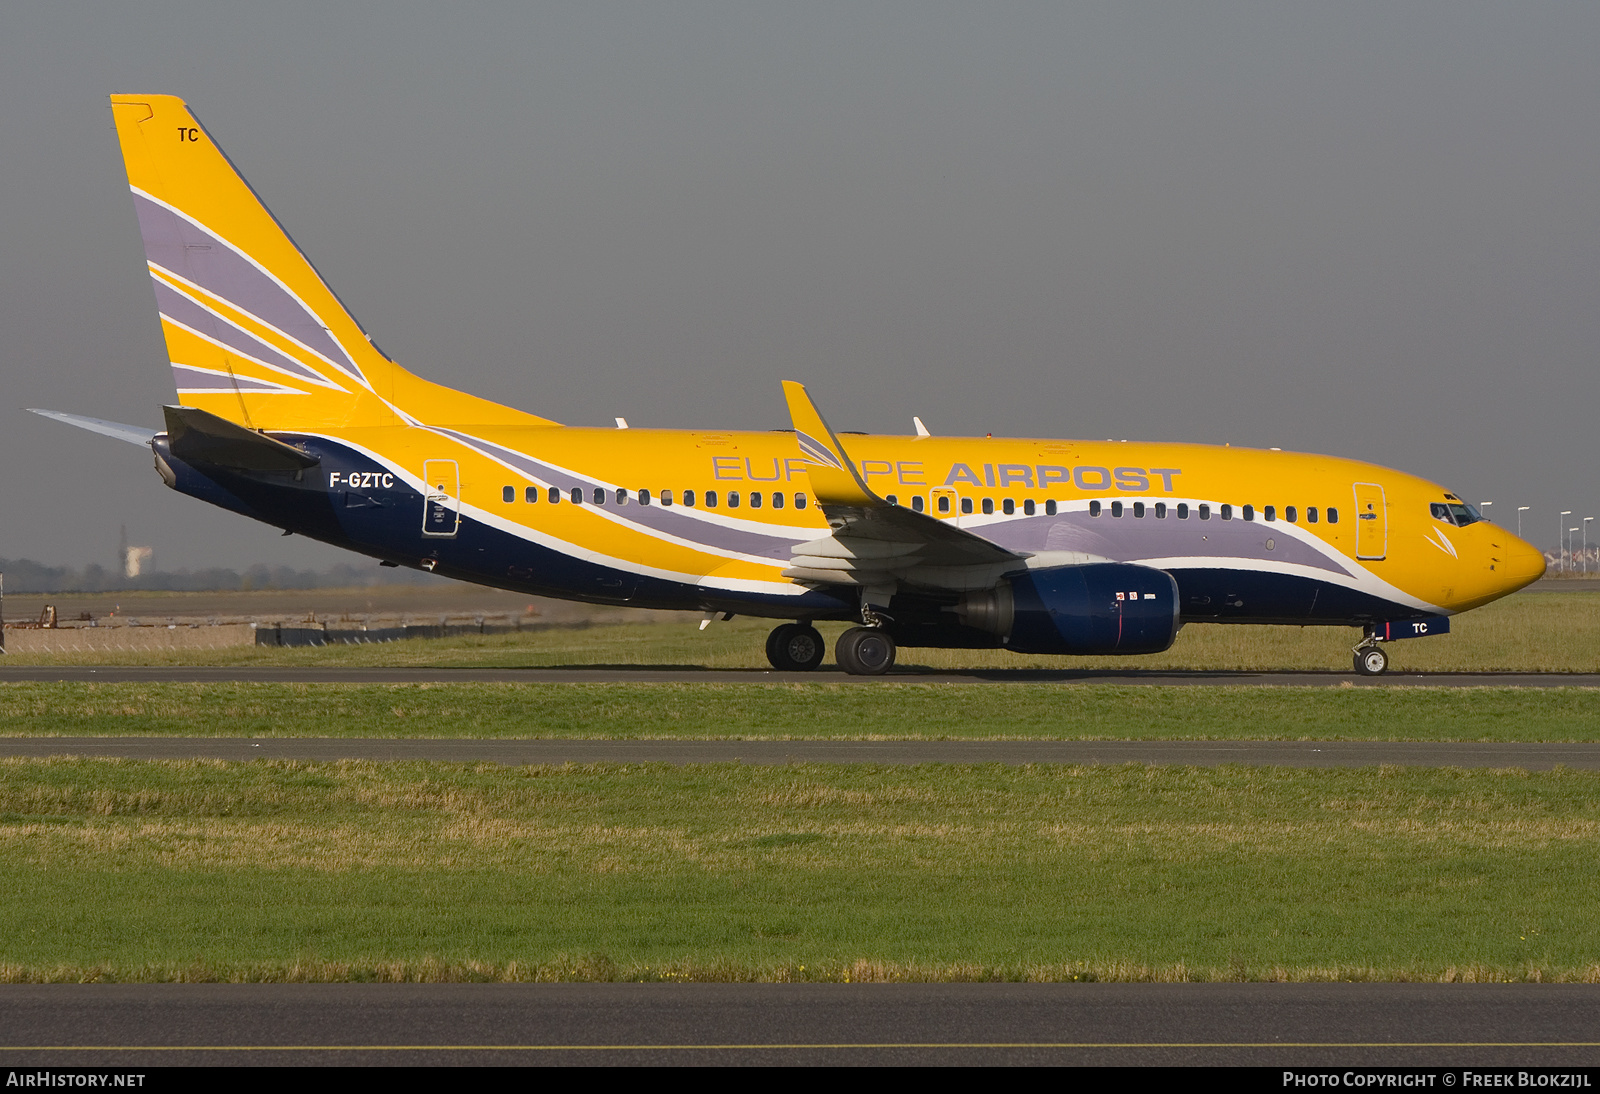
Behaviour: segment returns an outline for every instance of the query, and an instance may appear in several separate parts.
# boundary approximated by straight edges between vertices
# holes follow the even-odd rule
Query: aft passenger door
[[[1353,486],[1356,511],[1357,558],[1361,560],[1383,560],[1386,556],[1387,523],[1385,494],[1381,485],[1367,483],[1357,483]]]
[[[458,505],[460,489],[459,468],[456,460],[437,459],[424,461],[425,490],[422,536],[433,538],[453,538],[457,533],[460,521]]]

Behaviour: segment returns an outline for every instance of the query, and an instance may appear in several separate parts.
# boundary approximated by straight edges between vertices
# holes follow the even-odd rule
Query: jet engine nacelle
[[[1170,647],[1180,627],[1178,586],[1169,573],[1155,568],[1123,563],[1105,563],[1034,570],[1012,577],[994,590],[966,596],[956,610],[965,625],[1002,636],[1007,648],[1020,652],[1070,654],[1130,654],[1160,652]]]

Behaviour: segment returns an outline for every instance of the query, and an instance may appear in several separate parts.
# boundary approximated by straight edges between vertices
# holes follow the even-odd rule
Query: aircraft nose
[[[1509,541],[1502,550],[1500,570],[1508,592],[1519,589],[1543,576],[1547,566],[1543,551],[1515,536],[1508,536]]]

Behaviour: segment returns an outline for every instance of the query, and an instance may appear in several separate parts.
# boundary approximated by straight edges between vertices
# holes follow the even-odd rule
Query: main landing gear
[[[890,635],[879,627],[855,627],[844,632],[837,641],[835,651],[837,661],[841,669],[852,675],[881,675],[887,673],[894,664],[896,652],[896,644]]]
[[[883,675],[893,667],[896,654],[896,645],[891,636],[881,628],[862,626],[845,631],[836,642],[835,654],[839,667],[850,675]],[[808,623],[786,623],[775,628],[767,638],[766,651],[769,662],[779,671],[811,671],[820,666],[824,657],[825,643],[820,633]]]
[[[816,669],[823,661],[825,650],[825,643],[820,633],[808,623],[786,623],[775,628],[767,638],[766,651],[770,663],[779,671],[810,671]]]

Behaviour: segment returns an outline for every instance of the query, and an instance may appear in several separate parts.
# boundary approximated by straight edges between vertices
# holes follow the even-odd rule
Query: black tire
[[[886,673],[894,666],[896,647],[891,636],[880,628],[858,627],[844,632],[837,641],[835,652],[840,669],[851,675],[881,675]]]
[[[766,652],[769,661],[778,671],[812,671],[822,664],[825,653],[825,643],[820,633],[807,623],[788,623],[776,627],[767,637]]]
[[[1373,646],[1356,652],[1354,659],[1354,668],[1357,674],[1368,676],[1377,676],[1387,672],[1389,659],[1387,653],[1379,647]]]

